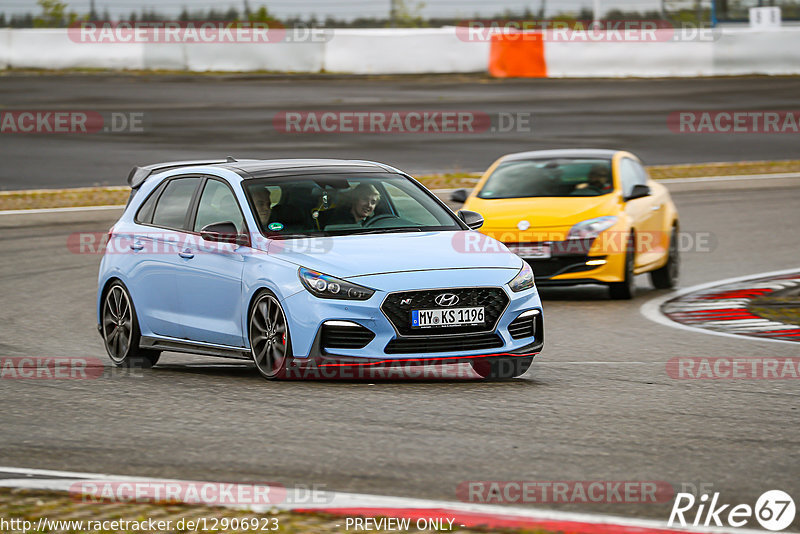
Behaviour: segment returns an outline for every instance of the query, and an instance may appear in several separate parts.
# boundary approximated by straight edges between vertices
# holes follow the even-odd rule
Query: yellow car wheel
[[[670,242],[668,252],[668,258],[666,264],[662,267],[650,273],[651,282],[656,289],[672,289],[677,286],[679,275],[679,268],[680,262],[678,246],[678,228],[673,226],[670,238]]]
[[[622,281],[609,284],[609,293],[611,298],[617,300],[628,300],[634,298],[635,294],[635,277],[634,273],[635,259],[635,238],[632,232],[628,238],[626,249],[623,277]]]

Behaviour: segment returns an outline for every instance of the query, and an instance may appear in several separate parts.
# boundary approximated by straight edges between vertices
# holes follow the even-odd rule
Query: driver
[[[345,206],[325,212],[325,225],[348,224],[357,224],[363,226],[369,217],[373,215],[375,208],[380,200],[380,193],[373,185],[362,182],[352,192],[352,202],[349,206]]]
[[[604,165],[594,165],[588,175],[588,182],[589,186],[599,192],[602,192],[609,187],[609,171]]]
[[[610,173],[608,168],[603,165],[594,165],[588,173],[587,182],[576,187],[572,194],[576,195],[585,196],[589,195],[592,196],[605,194],[611,190]]]

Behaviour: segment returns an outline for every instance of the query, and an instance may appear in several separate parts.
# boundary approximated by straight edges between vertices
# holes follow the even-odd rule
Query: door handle
[[[658,205],[656,205],[651,208],[652,211],[658,211],[663,206],[660,204]]]
[[[139,241],[135,241],[130,244],[130,249],[134,251],[140,251],[144,249],[144,245]]]
[[[195,255],[189,251],[191,250],[187,249],[178,254],[181,258],[188,259],[192,259]]]

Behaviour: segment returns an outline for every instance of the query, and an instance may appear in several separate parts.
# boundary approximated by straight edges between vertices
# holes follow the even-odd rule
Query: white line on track
[[[295,508],[328,510],[335,509],[418,509],[445,510],[531,519],[600,524],[691,532],[730,534],[764,534],[759,530],[702,527],[699,531],[689,528],[667,527],[665,521],[586,513],[561,512],[544,509],[422,499],[337,492],[316,492],[315,499],[320,502],[306,503],[308,490],[303,488],[297,495],[290,494],[293,488],[287,488],[286,502],[273,505],[220,505],[228,508],[249,509],[255,512],[265,512],[271,509],[291,510]],[[11,467],[0,467],[0,474],[4,473],[38,477],[47,476],[58,477],[53,479],[31,478],[0,479],[0,487],[62,491],[69,491],[77,480],[115,481],[126,482],[136,481],[144,483],[163,482],[201,482],[152,478]]]
[[[714,176],[690,178],[682,178],[664,179],[656,180],[657,183],[675,184],[686,183],[718,182],[731,181],[756,180],[781,179],[790,178],[800,178],[800,172],[795,172],[791,173],[780,173],[768,174],[748,175]],[[431,191],[437,194],[445,194],[450,193],[456,190],[454,187],[449,189],[436,189]]]
[[[751,180],[779,179],[790,178],[800,178],[800,173],[796,172],[790,173],[778,173],[768,174],[746,175],[716,176],[705,177],[687,178],[662,179],[656,181],[659,183],[684,183],[707,182],[732,181]]]
[[[755,337],[716,331],[698,327],[691,326],[673,321],[661,313],[660,307],[666,302],[691,293],[715,287],[749,280],[798,273],[798,268],[759,273],[705,283],[681,289],[659,297],[654,298],[644,303],[640,308],[640,313],[649,320],[668,327],[701,333],[733,338],[738,340],[763,341],[792,344],[797,345],[794,341]]]
[[[67,207],[59,208],[27,209],[17,210],[0,210],[0,215],[22,215],[31,214],[54,213],[71,212],[94,211],[112,210],[123,209],[125,205],[106,205],[104,206]]]

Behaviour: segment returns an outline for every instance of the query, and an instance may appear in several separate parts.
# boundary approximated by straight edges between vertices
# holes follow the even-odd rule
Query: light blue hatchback
[[[543,318],[541,304],[529,266],[500,243],[474,231],[484,222],[478,213],[462,211],[457,214],[407,174],[383,164],[361,161],[329,160],[226,160],[166,163],[134,168],[129,177],[132,193],[124,213],[111,230],[99,273],[98,326],[110,358],[119,366],[153,366],[165,350],[253,360],[260,373],[269,379],[290,377],[292,369],[437,364],[465,361],[484,378],[509,378],[523,374],[543,345]]]

